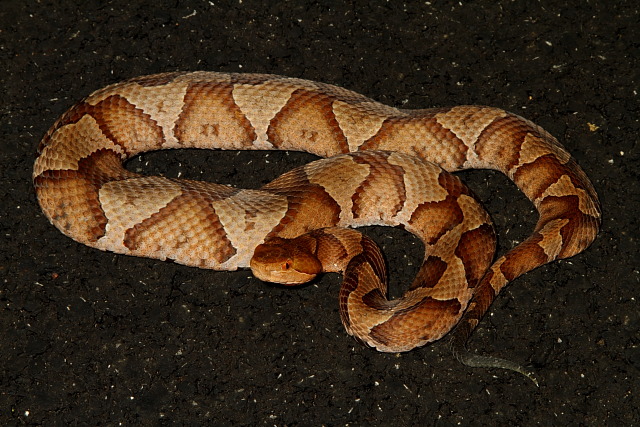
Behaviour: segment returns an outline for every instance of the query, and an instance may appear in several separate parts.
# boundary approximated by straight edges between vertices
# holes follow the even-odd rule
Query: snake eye
[[[288,260],[284,262],[283,261],[281,268],[282,266],[282,270],[288,270],[291,266],[291,262],[292,261]]]

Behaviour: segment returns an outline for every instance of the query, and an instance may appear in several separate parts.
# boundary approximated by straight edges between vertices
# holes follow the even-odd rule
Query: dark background
[[[211,423],[221,425],[631,425],[640,421],[638,266],[638,90],[640,7],[636,1],[538,1],[348,2],[329,6],[325,2],[187,1],[3,1],[0,5],[0,161],[0,221],[2,245],[0,256],[0,424],[131,424]],[[340,85],[394,106],[417,108],[473,103],[493,105],[524,115],[557,136],[593,181],[604,207],[603,228],[595,243],[584,254],[540,268],[515,281],[498,298],[470,341],[470,349],[525,363],[537,370],[539,389],[520,375],[504,371],[467,368],[456,362],[443,342],[401,355],[379,353],[356,344],[343,330],[338,313],[339,276],[327,276],[317,283],[294,290],[262,284],[247,272],[215,272],[100,252],[75,243],[54,229],[39,211],[30,180],[36,145],[49,126],[72,104],[95,89],[133,76],[175,70],[204,70],[277,73]],[[314,157],[300,154],[185,151],[144,155],[128,164],[143,171],[255,187]],[[494,173],[475,171],[461,174],[489,208],[500,232],[500,254],[529,235],[536,217],[531,205],[507,179]],[[419,260],[412,236],[375,229],[375,237],[385,246],[395,284],[408,284]]]

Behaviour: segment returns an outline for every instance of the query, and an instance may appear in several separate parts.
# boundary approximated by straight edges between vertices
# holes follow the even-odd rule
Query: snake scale
[[[403,111],[374,101],[362,95],[332,85],[272,75],[201,72],[174,72],[135,78],[96,91],[63,114],[41,140],[32,176],[40,206],[50,221],[65,234],[86,245],[122,254],[172,260],[183,264],[220,270],[251,267],[259,279],[299,284],[326,270],[345,274],[339,297],[341,318],[349,334],[383,352],[407,351],[441,338],[453,328],[452,347],[459,360],[473,366],[497,366],[526,373],[520,366],[497,359],[470,355],[463,350],[465,342],[503,286],[521,275],[552,260],[571,257],[586,249],[598,234],[601,212],[597,196],[587,176],[554,137],[526,119],[497,108],[472,106]],[[122,167],[123,162],[141,152],[174,148],[304,151],[325,158],[288,172],[257,191],[216,184],[135,174]],[[540,217],[531,236],[494,261],[495,234],[488,215],[464,184],[448,172],[480,168],[497,170],[508,176],[536,207]],[[385,264],[377,246],[368,238],[346,227],[386,225],[403,227],[423,240],[426,255],[418,274],[401,299],[388,300]]]

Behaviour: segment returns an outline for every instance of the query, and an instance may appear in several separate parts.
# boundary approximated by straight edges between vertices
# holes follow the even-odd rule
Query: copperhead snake
[[[463,364],[504,367],[526,373],[517,365],[492,358],[474,357],[464,351],[465,342],[503,286],[523,274],[552,260],[574,256],[590,246],[599,229],[601,213],[597,195],[587,176],[555,138],[528,120],[494,107],[470,106],[402,111],[333,85],[271,75],[200,72],[175,72],[136,78],[98,90],[69,109],[48,131],[40,143],[32,175],[38,200],[47,218],[63,233],[83,244],[117,253],[161,259],[221,271],[251,267],[258,278],[295,283],[305,281],[325,270],[345,273],[339,299],[341,318],[349,334],[381,351],[407,351],[444,337],[453,327],[452,348]],[[142,152],[173,148],[304,151],[324,158],[287,173],[258,190],[246,190],[210,183],[141,175],[123,169],[122,162]],[[494,262],[495,234],[488,215],[461,181],[447,172],[474,168],[496,169],[507,175],[534,204],[540,216],[532,235]],[[381,253],[370,239],[346,227],[373,225],[400,226],[417,235],[425,245],[425,258],[417,276],[401,299],[387,300],[386,272]]]

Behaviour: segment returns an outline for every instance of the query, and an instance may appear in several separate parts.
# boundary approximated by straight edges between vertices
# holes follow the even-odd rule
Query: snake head
[[[255,248],[254,254],[250,262],[250,266],[255,277],[263,281],[288,285],[297,285],[311,281],[315,276],[323,271],[322,264],[314,254],[306,247],[302,245],[295,239],[273,238]]]

